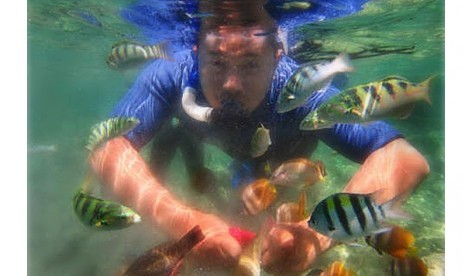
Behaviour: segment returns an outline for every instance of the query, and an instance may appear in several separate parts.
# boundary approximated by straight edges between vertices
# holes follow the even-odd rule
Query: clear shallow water
[[[84,145],[91,125],[103,119],[125,92],[137,74],[137,70],[118,72],[110,70],[104,61],[112,44],[126,36],[138,36],[137,30],[123,21],[118,15],[119,8],[131,1],[29,1],[28,8],[28,269],[29,275],[113,275],[127,259],[134,257],[151,245],[163,240],[164,236],[148,225],[142,223],[118,232],[96,232],[82,226],[72,212],[71,197],[82,180],[87,169]],[[444,26],[443,22],[444,6],[442,1],[371,1],[360,14],[299,28],[306,39],[317,39],[323,43],[319,53],[346,51],[354,54],[367,45],[374,49],[384,45],[396,48],[415,46],[411,54],[391,54],[353,60],[357,71],[349,75],[349,86],[377,79],[390,75],[401,75],[413,81],[421,81],[434,74],[440,75],[433,87],[433,107],[421,102],[407,120],[392,122],[429,161],[432,173],[419,187],[408,201],[406,208],[415,218],[403,224],[415,234],[420,256],[444,252]],[[323,266],[335,259],[345,259],[348,265],[362,275],[384,272],[388,259],[377,256],[369,247],[358,248],[339,246],[322,256],[314,265]],[[339,156],[321,143],[312,158],[331,161],[326,162],[329,175],[318,196],[322,198],[341,189],[356,169],[357,165]],[[208,147],[207,165],[224,179],[216,196],[228,202],[231,192],[227,185],[230,176],[227,167],[231,159],[213,147]],[[190,196],[183,194],[185,170],[177,158],[171,168],[170,178],[176,193],[193,202],[202,198],[198,195]],[[220,213],[224,207],[204,199],[195,203],[202,207]],[[83,11],[98,19],[87,21],[76,15]],[[316,55],[311,52],[298,57],[304,60]]]

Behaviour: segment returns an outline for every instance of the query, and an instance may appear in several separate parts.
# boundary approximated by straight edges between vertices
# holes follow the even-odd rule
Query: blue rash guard
[[[357,124],[337,124],[332,128],[310,131],[299,130],[300,123],[306,115],[334,95],[341,91],[334,86],[330,86],[325,92],[312,94],[306,104],[285,113],[277,113],[277,102],[279,95],[287,80],[298,67],[297,63],[287,56],[282,56],[276,69],[270,90],[260,105],[252,114],[253,125],[237,130],[219,130],[210,124],[193,120],[184,113],[181,106],[182,90],[187,86],[192,86],[198,91],[197,103],[201,105],[208,105],[204,96],[199,82],[197,56],[193,51],[187,50],[176,54],[175,61],[155,60],[144,69],[127,93],[116,106],[111,115],[116,116],[130,116],[137,117],[142,123],[125,135],[138,150],[153,138],[164,122],[175,116],[179,119],[183,126],[189,129],[189,133],[216,145],[221,148],[235,160],[233,164],[236,175],[233,180],[233,186],[237,185],[241,180],[256,177],[260,167],[267,160],[276,164],[292,158],[301,157],[308,157],[316,147],[319,139],[352,161],[360,163],[372,152],[394,139],[403,136],[387,124],[381,121],[365,125]],[[249,152],[252,135],[261,123],[269,130],[272,143],[265,154],[257,158],[251,158]]]

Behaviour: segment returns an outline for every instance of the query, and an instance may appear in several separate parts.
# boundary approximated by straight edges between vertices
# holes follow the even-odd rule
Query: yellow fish
[[[414,83],[410,82],[404,78],[395,76],[390,76],[381,80],[361,85],[345,90],[331,98],[306,116],[300,125],[300,129],[305,130],[312,130],[332,127],[335,123],[364,123],[389,117],[394,117],[402,119],[408,117],[418,101],[425,101],[431,104],[430,95],[430,83],[434,76],[427,79],[420,83]]]
[[[277,185],[300,187],[308,187],[324,179],[327,173],[325,167],[321,161],[311,161],[307,159],[303,158],[297,158],[286,161],[282,164],[275,170],[274,170],[270,180],[272,184]]]
[[[292,223],[299,222],[304,220],[308,220],[309,216],[309,212],[307,211],[306,202],[307,202],[306,197],[306,193],[304,189],[300,195],[298,203],[294,202],[284,203],[277,209],[276,214],[276,223]]]
[[[275,186],[271,184],[269,180],[262,178],[264,179],[259,179],[250,184],[246,186],[242,193],[242,201],[244,205],[245,212],[252,215],[256,215],[267,208],[276,200],[277,192]]]

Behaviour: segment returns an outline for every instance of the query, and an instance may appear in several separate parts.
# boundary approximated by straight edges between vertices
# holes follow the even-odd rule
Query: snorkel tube
[[[188,86],[183,89],[182,103],[182,107],[188,116],[198,121],[205,122],[210,122],[213,109],[212,107],[199,106],[196,102],[195,89],[189,86]]]

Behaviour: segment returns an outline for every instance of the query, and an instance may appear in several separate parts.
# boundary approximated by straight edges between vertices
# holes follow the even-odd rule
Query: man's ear
[[[197,45],[193,45],[192,50],[196,53],[198,53],[198,46]]]

